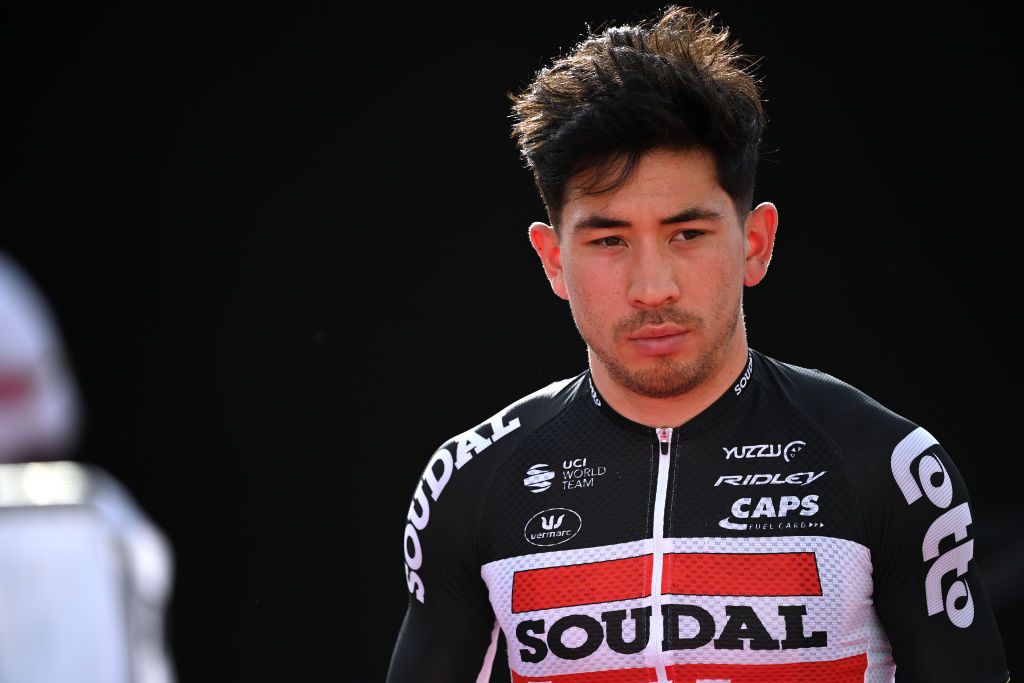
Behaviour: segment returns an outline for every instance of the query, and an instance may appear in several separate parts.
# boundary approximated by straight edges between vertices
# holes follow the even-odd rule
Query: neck
[[[588,357],[593,380],[602,397],[619,414],[637,423],[652,427],[667,427],[681,425],[700,413],[730,389],[736,378],[748,364],[748,348],[745,333],[741,326],[717,366],[709,377],[698,386],[681,395],[665,398],[654,398],[638,394],[611,379],[605,366],[588,349]]]

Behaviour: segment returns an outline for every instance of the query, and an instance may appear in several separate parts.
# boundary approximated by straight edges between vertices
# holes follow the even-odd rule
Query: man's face
[[[598,361],[613,381],[640,395],[659,398],[682,395],[707,380],[746,339],[742,336],[742,291],[745,280],[750,281],[748,231],[738,220],[732,200],[718,184],[712,158],[700,153],[657,150],[644,156],[629,181],[611,193],[585,196],[570,182],[561,218],[561,233],[556,245],[550,228],[545,234],[549,241],[548,258],[541,254],[556,293],[569,301],[574,319],[591,355],[591,363]]]

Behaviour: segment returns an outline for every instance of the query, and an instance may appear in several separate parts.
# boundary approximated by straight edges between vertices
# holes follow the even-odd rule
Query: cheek
[[[721,259],[711,267],[702,279],[708,286],[712,286],[716,292],[731,292],[737,289],[742,283],[744,274],[742,264],[737,262],[733,259]]]
[[[578,322],[600,321],[610,316],[609,310],[617,299],[614,273],[608,269],[593,268],[578,268],[566,273],[566,287],[569,294],[569,301],[571,309]]]
[[[577,289],[587,291],[591,299],[606,299],[610,301],[615,297],[624,297],[627,289],[627,285],[630,275],[629,265],[621,259],[606,258],[587,260],[580,264],[571,274],[577,283]]]
[[[689,296],[685,293],[681,296],[684,306],[688,300],[694,305],[704,307],[706,311],[721,315],[738,304],[741,296],[744,274],[742,264],[736,261],[729,252],[707,262],[703,267],[691,271],[687,277]]]

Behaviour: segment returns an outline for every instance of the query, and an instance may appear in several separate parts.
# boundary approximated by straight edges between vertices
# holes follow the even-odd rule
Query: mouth
[[[646,326],[635,332],[630,334],[627,338],[628,343],[644,355],[665,355],[673,353],[681,347],[691,330],[671,323]]]
[[[648,325],[629,335],[627,339],[636,340],[654,339],[678,335],[687,333],[689,329],[670,323],[655,325]]]

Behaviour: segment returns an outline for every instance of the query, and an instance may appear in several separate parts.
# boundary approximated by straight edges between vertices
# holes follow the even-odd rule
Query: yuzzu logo
[[[782,456],[785,462],[789,462],[808,444],[800,439],[790,442],[784,446],[780,444],[761,444],[727,447],[722,446],[726,459],[767,458],[776,458]]]

